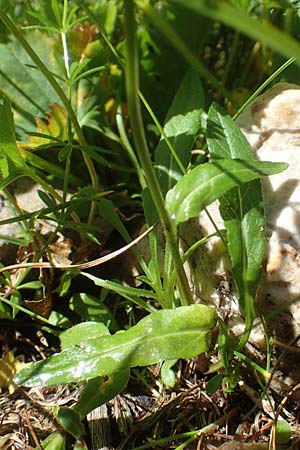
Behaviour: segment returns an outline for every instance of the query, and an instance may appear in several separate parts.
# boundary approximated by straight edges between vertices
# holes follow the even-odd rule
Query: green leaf
[[[96,408],[112,399],[118,394],[123,391],[127,384],[129,379],[130,371],[128,368],[111,375],[104,381],[102,376],[87,381],[81,393],[79,398],[74,407],[74,409],[79,415],[81,419],[85,418],[87,414]]]
[[[70,408],[66,407],[59,407],[58,411],[56,416],[58,421],[62,426],[66,432],[67,431],[70,434],[75,438],[79,438],[81,436],[85,434],[85,429],[77,412]]]
[[[163,130],[165,136],[162,136],[157,148],[155,156],[155,162],[158,180],[164,196],[183,175],[190,161],[191,155],[191,150],[195,136],[199,130],[201,115],[203,110],[204,96],[201,80],[199,74],[194,70],[190,70],[183,80],[175,96],[168,112]]]
[[[44,450],[65,450],[66,448],[66,436],[61,433],[62,432],[56,431],[52,433],[43,441],[42,441],[41,445]]]
[[[94,339],[100,336],[104,335],[108,335],[110,334],[108,329],[103,323],[99,322],[95,322],[89,321],[91,322],[86,322],[80,323],[64,331],[60,335],[61,349],[64,350],[74,345],[79,344],[84,341],[90,339]]]
[[[198,215],[204,208],[223,195],[234,187],[265,175],[271,175],[285,170],[288,166],[286,163],[275,163],[256,161],[246,161],[238,159],[232,160],[225,159],[203,164],[198,166],[193,169],[178,182],[168,193],[166,199],[166,205],[171,217],[176,223],[180,223]]]
[[[0,169],[2,178],[5,179],[12,175],[16,172],[25,168],[25,163],[22,157],[16,144],[16,141],[14,125],[13,116],[10,103],[6,96],[2,94],[0,94],[0,165]]]
[[[161,378],[163,383],[170,388],[174,387],[176,383],[176,376],[172,368],[176,363],[178,361],[175,359],[173,360],[169,360],[164,362],[162,365],[160,375],[161,373]]]
[[[291,438],[291,429],[290,425],[286,421],[282,419],[277,421],[275,429],[275,439],[276,445],[287,444],[288,444]]]
[[[100,405],[105,403],[113,398],[125,388],[128,382],[129,376],[129,369],[125,370],[111,376],[104,380],[103,377],[97,377],[88,381],[85,385],[77,401],[70,414],[66,411],[70,408],[59,409],[57,417],[63,428],[75,437],[80,437],[83,433],[81,426],[81,420],[85,418],[87,414]],[[64,350],[72,346],[80,343],[89,339],[94,339],[101,336],[110,334],[108,329],[104,324],[97,322],[86,322],[75,325],[60,334],[61,348]],[[73,433],[75,429],[76,434]]]
[[[205,390],[210,395],[212,395],[221,387],[223,379],[224,379],[224,374],[219,374],[215,375],[207,382]]]
[[[79,316],[88,321],[92,321],[101,322],[106,325],[110,325],[113,329],[117,329],[117,325],[113,315],[107,306],[98,298],[88,294],[84,293],[78,293],[71,297],[70,302],[70,309],[79,315]]]
[[[19,372],[15,378],[16,383],[29,386],[61,384],[114,374],[134,366],[146,366],[156,363],[161,360],[166,360],[193,357],[208,350],[210,345],[211,331],[216,323],[216,314],[215,310],[204,305],[197,304],[172,310],[161,310],[149,315],[141,320],[138,324],[127,330],[110,336],[103,336],[96,339],[91,339],[52,356],[46,360],[35,363]]]
[[[252,150],[247,140],[237,125],[234,123],[232,118],[221,108],[214,102],[209,109],[207,123],[207,141],[210,157],[212,160],[221,159],[254,159]]]
[[[220,198],[220,210],[227,231],[228,249],[232,264],[232,272],[238,296],[239,304],[246,321],[245,337],[241,341],[247,340],[247,335],[251,329],[255,312],[255,298],[262,272],[262,262],[265,252],[266,241],[264,232],[265,224],[263,198],[260,180],[257,179],[236,187]],[[214,103],[208,112],[207,133],[207,142],[211,160],[215,161],[221,158],[240,158],[248,162],[255,160],[250,145],[238,127],[227,113]]]

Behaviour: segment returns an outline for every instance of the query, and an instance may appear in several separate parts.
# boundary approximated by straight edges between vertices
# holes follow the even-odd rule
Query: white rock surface
[[[290,165],[286,171],[263,180],[263,186],[266,214],[267,251],[265,258],[265,267],[258,300],[267,318],[272,311],[280,309],[272,319],[268,321],[269,331],[280,341],[288,342],[300,333],[300,256],[300,87],[290,84],[278,84],[256,99],[243,113],[237,121],[251,145],[257,159],[268,161],[286,162]],[[215,304],[223,317],[227,316],[236,333],[242,329],[239,311],[231,286],[229,258],[223,253],[221,238],[215,237],[207,242],[189,264],[189,276],[195,295],[200,300]],[[183,234],[187,247],[201,237],[216,231],[207,216],[203,211],[196,226],[190,223],[184,225]],[[218,228],[223,229],[224,225],[219,213],[217,201],[208,208]],[[260,329],[256,334],[252,333],[252,339],[259,346],[263,346],[264,336]],[[297,359],[300,367],[300,352]]]
[[[300,90],[299,86],[290,84],[278,84],[256,99],[239,118],[238,123],[251,145],[257,159],[278,162],[283,161],[289,163],[289,168],[281,173],[263,180],[263,186],[266,216],[267,250],[265,264],[265,270],[260,291],[260,297],[263,309],[266,315],[272,310],[282,308],[281,312],[277,314],[270,327],[279,340],[288,341],[300,333],[300,305],[299,301],[300,291]]]
[[[23,177],[16,181],[11,188],[10,188],[20,211],[22,213],[37,211],[46,206],[39,196],[37,191],[43,189],[27,177]],[[14,238],[22,238],[22,231],[23,225],[17,221],[11,223],[0,225],[0,262],[7,264],[15,263],[15,254],[17,250],[17,246],[9,244],[5,237]],[[15,217],[16,213],[13,206],[4,195],[1,195],[0,212],[0,221],[2,221]],[[34,228],[42,234],[46,234],[54,229],[54,224],[48,223],[45,221],[36,221]]]

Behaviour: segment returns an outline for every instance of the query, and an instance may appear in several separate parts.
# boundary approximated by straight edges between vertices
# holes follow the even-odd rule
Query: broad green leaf
[[[46,439],[42,441],[41,445],[44,450],[66,450],[66,435],[61,433],[60,431],[56,431],[52,433],[46,438]]]
[[[74,409],[79,415],[81,419],[85,418],[87,414],[96,408],[112,399],[118,394],[125,389],[129,379],[130,371],[129,369],[125,369],[106,377],[104,382],[103,377],[97,377],[87,381],[81,393],[79,398],[74,407]]]
[[[117,325],[112,313],[106,305],[98,298],[86,293],[78,293],[71,297],[70,302],[70,309],[79,315],[79,316],[88,321],[93,321],[100,322],[106,325],[110,324],[113,329],[117,329]]]
[[[212,395],[221,387],[223,379],[224,379],[224,374],[219,374],[215,375],[207,382],[205,390],[210,395]]]
[[[81,426],[81,420],[90,412],[97,407],[107,402],[113,398],[125,388],[128,382],[130,371],[126,369],[114,374],[107,378],[99,377],[87,381],[75,405],[69,414],[66,407],[60,415],[60,408],[57,417],[59,421],[66,431],[70,432],[74,437],[78,437],[82,435]],[[94,339],[104,335],[110,335],[108,328],[103,323],[95,322],[85,322],[76,325],[68,329],[60,334],[61,348],[63,350],[90,339]],[[77,430],[75,435],[73,429]],[[71,429],[68,428],[69,422]]]
[[[254,159],[252,150],[247,140],[237,125],[236,126],[231,117],[215,103],[213,103],[208,112],[207,127],[207,142],[209,150],[210,160],[222,159]]]
[[[204,305],[198,304],[171,310],[161,310],[151,314],[144,318],[136,325],[125,331],[108,336],[103,336],[96,339],[91,339],[67,349],[58,354],[53,355],[47,359],[33,364],[19,372],[15,378],[16,383],[29,386],[62,384],[70,382],[83,380],[120,373],[120,371],[136,366],[147,366],[165,360],[193,357],[208,350],[210,345],[211,332],[216,323],[216,314],[215,310]]]
[[[251,315],[253,311],[251,304],[255,299],[256,292],[262,272],[262,261],[265,251],[265,236],[263,231],[265,227],[264,209],[262,191],[260,180],[254,180],[228,191],[220,200],[220,210],[227,230],[228,248],[232,264],[232,270],[241,309],[247,315]],[[240,158],[244,160],[255,160],[250,145],[238,127],[227,113],[213,103],[209,111],[207,127],[208,146],[211,160],[215,161],[221,158]]]
[[[282,419],[277,421],[275,428],[275,439],[276,445],[286,445],[290,442],[292,434],[291,428],[287,421]]]
[[[85,430],[84,426],[81,422],[81,420],[79,414],[73,409],[66,407],[59,407],[56,417],[61,426],[65,429],[64,430],[71,434],[74,438],[78,438],[83,435],[85,434]]]
[[[61,349],[64,350],[74,345],[79,344],[84,341],[90,339],[94,339],[100,336],[110,334],[108,329],[103,323],[99,322],[95,322],[89,321],[91,322],[83,322],[73,326],[64,331],[60,335]]]
[[[183,222],[198,215],[204,208],[236,186],[266,175],[271,175],[282,171],[289,166],[285,163],[275,163],[256,161],[246,161],[238,159],[232,160],[225,159],[199,165],[193,169],[181,179],[168,193],[166,199],[166,205],[172,219],[177,223]]]
[[[155,156],[155,161],[157,176],[163,195],[165,195],[183,175],[190,161],[191,155],[191,150],[195,136],[199,129],[201,114],[203,109],[204,99],[204,95],[200,77],[198,73],[194,70],[190,70],[183,80],[175,96],[168,112],[163,130],[164,136],[162,136],[157,148]],[[167,143],[165,137],[169,140]]]
[[[264,20],[259,21],[258,19],[250,16],[247,13],[224,0],[190,0],[187,2],[183,0],[169,0],[173,3],[183,5],[197,13],[211,19],[225,24],[261,42],[277,52],[289,58],[294,56],[299,62],[300,58],[300,46],[296,39],[295,39]]]
[[[172,368],[176,363],[177,361],[175,358],[174,360],[170,360],[166,361],[162,364],[160,375],[163,383],[170,388],[174,387],[176,383],[176,376]]]

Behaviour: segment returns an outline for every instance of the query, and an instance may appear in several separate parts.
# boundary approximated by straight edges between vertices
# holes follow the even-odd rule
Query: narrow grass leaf
[[[181,177],[185,172],[191,157],[191,150],[195,136],[199,129],[201,114],[203,110],[204,96],[201,80],[199,74],[194,70],[190,70],[183,80],[175,96],[167,115],[163,131],[164,132],[158,145],[155,156],[155,162],[158,179],[164,196],[168,192]]]
[[[61,384],[94,378],[98,376],[104,376],[119,373],[123,370],[136,366],[147,366],[162,360],[167,360],[193,357],[208,350],[210,345],[211,333],[216,323],[216,314],[215,310],[204,305],[198,304],[186,307],[181,307],[171,310],[161,310],[149,315],[141,320],[138,324],[125,331],[112,335],[99,337],[95,339],[91,339],[69,348],[59,354],[52,355],[48,359],[35,363],[19,372],[14,379],[17,383],[29,386]]]
[[[270,175],[281,172],[289,166],[285,163],[273,163],[267,162],[236,159],[234,160],[224,159],[197,166],[182,178],[178,182],[168,193],[166,199],[166,205],[171,218],[177,223],[184,222],[190,218],[195,217],[207,206],[217,199],[221,197],[233,188],[239,185],[261,177],[266,175]]]

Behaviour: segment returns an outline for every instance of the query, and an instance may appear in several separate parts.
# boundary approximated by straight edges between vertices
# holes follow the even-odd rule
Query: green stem
[[[15,303],[14,303],[2,296],[0,298],[0,302],[6,303],[7,304],[13,308],[18,309],[18,310],[23,312],[37,320],[41,321],[51,326],[53,326],[53,324],[48,320],[42,316],[31,311]]]
[[[1,8],[0,10],[0,18],[5,25],[15,36],[35,64],[56,92],[67,111],[74,128],[78,141],[80,145],[85,145],[86,143],[82,130],[71,105],[63,90],[56,80],[19,30],[12,21]],[[98,179],[96,171],[91,158],[84,152],[82,152],[83,158],[89,172],[93,188],[97,193],[98,189]],[[92,205],[92,210],[96,207]],[[89,217],[91,218],[92,211]]]
[[[126,132],[123,119],[122,109],[120,103],[117,108],[116,118],[116,122],[121,140],[122,144],[128,155],[136,172],[139,179],[140,184],[143,190],[146,186],[147,186],[146,181],[140,166],[139,162],[129,141]]]
[[[193,302],[190,289],[186,275],[184,271],[177,244],[176,231],[172,222],[165,208],[164,200],[151,161],[145,135],[139,97],[139,78],[138,55],[138,50],[136,34],[136,25],[134,11],[134,4],[133,0],[124,0],[124,27],[126,39],[126,88],[130,120],[132,129],[133,136],[139,160],[144,172],[148,187],[156,208],[161,219],[165,235],[169,245],[178,279],[178,285],[180,292],[182,305],[187,305]]]
[[[182,162],[171,143],[163,128],[160,124],[154,112],[149,103],[144,96],[140,90],[139,92],[139,96],[154,123],[158,129],[161,135],[169,149],[172,155],[179,167],[183,175],[187,172]]]
[[[236,120],[238,116],[242,113],[249,104],[252,103],[259,94],[277,77],[288,67],[296,61],[296,58],[293,57],[289,59],[276,70],[266,81],[262,83],[259,87],[246,101],[239,109],[235,115],[234,115],[233,119]]]
[[[243,333],[243,334],[237,347],[238,351],[242,351],[249,339],[253,326],[254,319],[255,315],[255,308],[253,296],[248,292],[245,292],[245,309],[244,313],[245,319],[245,327]]]

